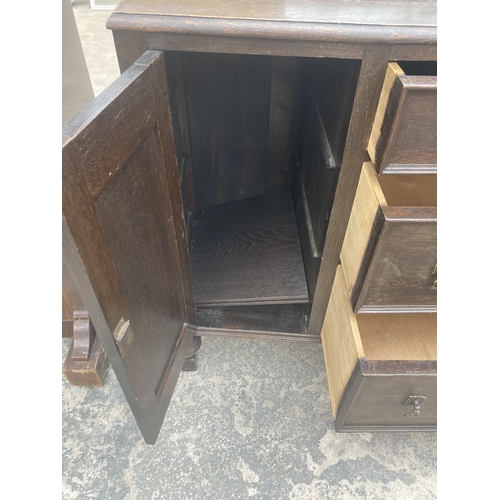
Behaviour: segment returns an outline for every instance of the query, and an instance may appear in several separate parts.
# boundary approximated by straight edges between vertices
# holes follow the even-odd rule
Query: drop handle
[[[417,417],[420,415],[421,405],[423,402],[427,397],[428,396],[420,395],[410,395],[407,399],[404,404],[407,405],[413,405],[413,411],[404,414],[405,417]]]
[[[432,289],[430,290],[437,290],[437,264],[436,264],[431,274],[432,277],[435,278],[430,288]]]

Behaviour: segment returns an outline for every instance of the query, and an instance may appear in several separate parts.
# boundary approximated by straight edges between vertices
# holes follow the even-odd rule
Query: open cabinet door
[[[63,187],[62,200],[63,222],[63,256],[146,442],[155,443],[176,383],[195,332],[195,315],[189,265],[189,259],[171,122],[165,66],[162,51],[148,51],[107,89],[63,128]]]

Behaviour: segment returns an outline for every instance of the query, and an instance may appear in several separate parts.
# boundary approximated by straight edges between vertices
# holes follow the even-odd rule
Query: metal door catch
[[[133,330],[129,328],[130,324],[129,320],[125,321],[125,319],[121,318],[113,334],[114,339],[120,353],[123,358],[126,355],[134,339]]]

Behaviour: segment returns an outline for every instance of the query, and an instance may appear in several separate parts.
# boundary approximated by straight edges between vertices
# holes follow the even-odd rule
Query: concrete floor
[[[153,448],[144,443],[112,370],[108,372],[105,384],[96,389],[72,387],[62,378],[63,419],[63,499],[190,500],[258,499],[263,500],[299,499],[310,500],[337,499],[424,500],[436,498],[436,433],[391,433],[337,434],[334,429],[321,346],[296,343],[217,338],[204,338],[199,354],[200,366],[198,372],[182,373],[157,443]],[[109,12],[91,11],[87,3],[75,3],[74,10],[96,96],[119,75],[111,34],[104,27]],[[70,342],[63,340],[63,358]]]

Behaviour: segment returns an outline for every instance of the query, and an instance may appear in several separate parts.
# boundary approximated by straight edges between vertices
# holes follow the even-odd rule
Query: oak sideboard
[[[212,335],[322,343],[336,431],[434,430],[436,426],[437,205],[436,186],[437,33],[435,1],[251,0],[208,2],[197,0],[122,0],[106,24],[112,30],[122,75],[63,128],[63,259],[84,307],[118,379],[146,443],[155,443],[181,370],[196,370],[201,337]]]

